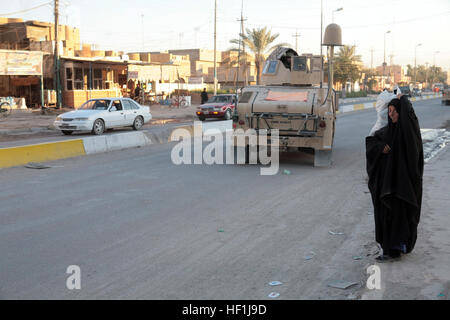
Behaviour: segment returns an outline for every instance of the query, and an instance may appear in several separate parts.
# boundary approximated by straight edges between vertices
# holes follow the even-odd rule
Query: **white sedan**
[[[59,115],[54,123],[54,127],[61,130],[64,134],[69,135],[76,131],[92,131],[93,134],[100,135],[107,129],[121,127],[132,127],[136,130],[141,129],[143,125],[152,119],[149,107],[140,105],[133,100],[128,98],[102,98],[100,99],[91,99],[84,103],[79,109]]]

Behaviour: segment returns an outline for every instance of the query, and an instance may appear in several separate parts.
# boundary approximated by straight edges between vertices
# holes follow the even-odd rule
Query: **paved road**
[[[55,298],[70,299],[90,298],[125,299],[265,299],[273,291],[280,292],[280,299],[341,299],[359,297],[366,280],[365,267],[374,260],[366,255],[374,248],[370,199],[365,182],[364,138],[376,120],[375,110],[364,110],[338,116],[333,166],[329,168],[312,168],[313,158],[307,154],[281,154],[280,174],[273,176],[259,176],[259,166],[223,165],[173,165],[170,160],[171,143],[51,162],[53,169],[35,170],[19,167],[0,170],[1,191],[0,195],[0,298],[39,299]],[[414,103],[422,128],[437,128],[450,118],[450,108],[441,106],[439,99]],[[66,267],[77,264],[81,269],[81,290],[66,290]],[[345,290],[327,287],[328,281],[337,279],[355,281],[361,284]],[[271,288],[268,283],[277,280],[284,284]],[[281,174],[284,169],[291,170],[291,175]],[[352,256],[361,256],[362,260],[353,260]],[[329,230],[345,234],[332,235]],[[313,255],[312,259],[306,260],[304,255]]]

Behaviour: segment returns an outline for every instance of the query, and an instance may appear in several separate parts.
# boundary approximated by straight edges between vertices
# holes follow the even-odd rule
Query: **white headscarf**
[[[375,124],[372,128],[369,135],[373,136],[375,132],[388,124],[388,114],[386,110],[387,110],[388,104],[392,99],[397,98],[397,95],[393,93],[390,93],[386,90],[384,90],[377,98],[375,107],[377,112],[377,120]],[[397,86],[397,94],[401,93],[399,88]]]

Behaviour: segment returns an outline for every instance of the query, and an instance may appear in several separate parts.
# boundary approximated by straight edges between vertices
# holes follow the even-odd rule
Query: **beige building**
[[[210,68],[214,69],[214,50],[200,49],[188,49],[184,50],[169,50],[168,52],[172,54],[179,55],[188,55],[190,60],[191,74],[192,77],[203,77],[205,82],[213,82],[213,77],[208,77]],[[216,67],[218,68],[222,61],[222,52],[217,50],[216,55]]]
[[[205,83],[214,83],[214,51],[205,49],[186,49],[184,50],[170,50],[167,52],[178,55],[188,55],[190,60],[191,72],[191,77],[202,78]],[[222,86],[234,86],[237,78],[237,73],[238,67],[237,63],[239,54],[238,51],[216,51],[216,59],[217,81]],[[239,68],[239,84],[243,85],[247,79],[247,83],[252,84],[256,83],[256,70],[253,56],[247,55],[251,58],[247,61],[247,69],[243,63]]]
[[[237,81],[237,85],[242,86],[246,84],[250,84],[251,85],[256,83],[256,69],[253,55],[246,54],[246,59],[241,58],[241,62],[238,67],[239,51],[226,51],[222,53],[222,61],[220,65],[217,69],[217,78],[219,83],[223,86],[235,86]],[[213,82],[213,75],[214,73],[213,68],[210,68],[208,74],[208,82]]]
[[[385,75],[387,78],[386,83],[390,83],[391,82],[395,84],[401,84],[399,83],[405,84],[410,82],[410,77],[406,77],[406,68],[400,65],[387,65],[384,70]],[[383,65],[376,67],[376,71],[378,75],[382,76],[383,74]]]
[[[23,21],[22,19],[8,18],[0,18],[0,49],[42,51],[48,53],[53,53],[55,44],[54,24],[45,22],[35,21]],[[80,30],[66,25],[59,25],[58,29],[60,44],[60,54],[67,56],[75,56],[75,52],[80,49]]]
[[[134,62],[144,67],[146,79],[160,83],[175,82],[179,79],[186,84],[191,74],[191,63],[189,59],[189,55],[178,55],[165,52],[132,52],[127,54],[130,60],[130,64]]]

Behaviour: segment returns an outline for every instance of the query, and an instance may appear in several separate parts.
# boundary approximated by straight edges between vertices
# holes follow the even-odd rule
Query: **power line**
[[[295,41],[296,51],[298,54],[298,38],[300,37],[300,33],[299,35],[297,29],[296,32],[294,35],[291,36],[296,38]]]
[[[52,1],[50,1],[45,3],[31,8],[18,11],[4,14],[0,14],[0,16],[7,16],[14,15],[18,14],[23,13],[34,10],[41,7],[51,4],[52,4]]]

